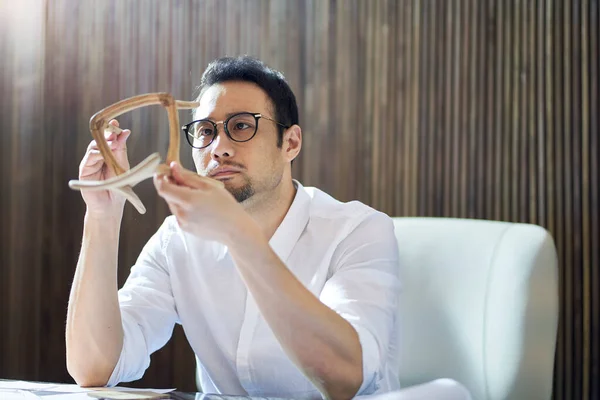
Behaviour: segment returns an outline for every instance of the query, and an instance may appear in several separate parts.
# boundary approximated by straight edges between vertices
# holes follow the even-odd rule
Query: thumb
[[[197,173],[191,171],[184,168],[178,163],[173,161],[170,164],[173,179],[175,180],[177,184],[197,189],[207,189],[211,187],[223,187],[222,183],[218,181],[198,175]]]
[[[127,129],[119,133],[115,141],[116,145],[116,149],[123,150],[121,149],[126,149],[126,142],[131,133],[131,131]]]
[[[194,176],[190,175],[196,175],[185,169],[177,162],[173,161],[170,165],[172,177],[178,185],[186,186],[194,188],[198,187],[200,185],[195,184]]]
[[[131,134],[131,131],[128,129],[124,129],[119,135],[117,139],[118,143],[122,143],[126,142],[126,141]]]

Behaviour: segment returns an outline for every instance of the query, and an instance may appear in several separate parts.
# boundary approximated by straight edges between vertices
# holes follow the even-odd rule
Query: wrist
[[[246,214],[244,218],[240,219],[238,223],[234,227],[227,235],[226,245],[231,251],[236,253],[248,250],[249,249],[255,249],[261,246],[261,244],[268,244],[268,240],[264,235],[264,234],[255,220]]]
[[[120,227],[122,219],[123,213],[123,209],[118,210],[106,211],[96,211],[87,209],[84,217],[84,224],[90,224],[106,226],[115,226]]]
[[[86,213],[83,226],[83,240],[82,248],[90,245],[90,243],[102,243],[106,251],[110,254],[110,248],[116,245],[117,247],[119,242],[121,223],[121,218],[116,216],[110,216],[106,214],[100,215],[92,213]]]

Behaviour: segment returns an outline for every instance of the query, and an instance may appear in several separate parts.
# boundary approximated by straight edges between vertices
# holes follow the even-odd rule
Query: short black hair
[[[230,81],[241,81],[254,83],[262,89],[270,99],[273,105],[274,119],[288,127],[299,123],[298,109],[295,96],[282,73],[267,66],[261,61],[253,57],[247,56],[239,56],[237,57],[222,57],[211,62],[207,67],[202,76],[197,101],[199,101],[206,89],[213,85]],[[278,125],[278,147],[282,147],[284,127]]]

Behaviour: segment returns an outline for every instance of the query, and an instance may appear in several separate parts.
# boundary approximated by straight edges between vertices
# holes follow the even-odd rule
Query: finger
[[[126,129],[121,132],[118,136],[115,142],[117,148],[125,148],[126,146],[126,142],[131,133],[130,129]]]
[[[79,174],[81,177],[85,177],[96,174],[104,165],[104,160],[101,155],[93,154],[87,154],[81,162],[79,168]]]
[[[90,150],[86,155],[83,160],[85,162],[81,164],[93,164],[99,161],[104,161],[104,158],[99,150]]]
[[[129,130],[124,130],[116,135],[112,134],[107,138],[106,142],[112,151],[126,150],[126,141],[129,136],[132,132]]]
[[[104,162],[104,158],[94,159],[87,158],[83,160],[82,161],[80,165],[80,170],[82,171],[90,168],[95,170],[98,165],[100,165],[101,166]]]
[[[176,183],[178,184],[195,188],[199,188],[201,186],[191,175],[188,170],[182,168],[180,164],[175,162],[171,162],[170,165],[172,176]]]
[[[86,155],[89,151],[93,150],[97,150],[98,148],[97,142],[94,140],[92,140],[88,145],[87,149],[86,150]]]
[[[206,189],[213,186],[212,179],[206,178],[199,175],[182,167],[179,163],[175,162],[171,162],[170,166],[171,166],[172,175],[175,180],[178,184],[198,189]]]
[[[90,164],[86,165],[80,169],[80,173],[79,174],[80,178],[86,178],[90,176],[95,176],[98,172],[102,170],[103,166],[105,165],[102,159],[94,164]]]
[[[118,121],[117,119],[114,119],[110,120],[108,124],[111,125],[118,127],[120,126]]]
[[[104,129],[104,136],[106,140],[116,140],[123,131],[122,129],[116,126],[109,124],[107,128]]]
[[[91,149],[87,151],[82,160],[82,164],[83,164],[88,161],[93,160],[91,161],[95,162],[98,160],[103,160],[102,152],[98,149]]]
[[[106,130],[104,132],[104,137],[107,142],[116,140],[118,136],[117,135],[117,134],[112,131]]]
[[[131,130],[127,129],[124,129],[119,135],[117,140],[124,143],[130,135],[131,134]]]
[[[99,151],[99,147],[96,141],[94,140],[92,141],[91,141],[86,150],[86,154],[91,151]],[[115,141],[108,141],[107,143],[109,147],[111,150],[115,150],[119,147],[117,147],[117,142]]]
[[[188,208],[192,191],[189,187],[177,185],[175,182],[169,182],[169,176],[165,175],[154,174],[153,181],[156,189],[159,195],[165,199],[169,203],[173,203],[184,208]]]
[[[105,159],[100,150],[98,149],[93,149],[88,151],[82,160],[81,165],[92,163],[94,163],[98,161],[104,161]],[[123,152],[127,149],[123,149],[111,148],[112,152],[116,154],[120,152]]]

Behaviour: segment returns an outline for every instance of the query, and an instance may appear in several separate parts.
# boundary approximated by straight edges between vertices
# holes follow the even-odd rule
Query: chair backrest
[[[556,251],[552,238],[546,230],[535,225],[478,220],[438,218],[393,218],[400,251],[400,269],[402,288],[399,307],[400,322],[400,381],[404,387],[441,378],[452,378],[466,386],[475,399],[550,399],[552,394],[553,371],[558,317],[558,272]]]

